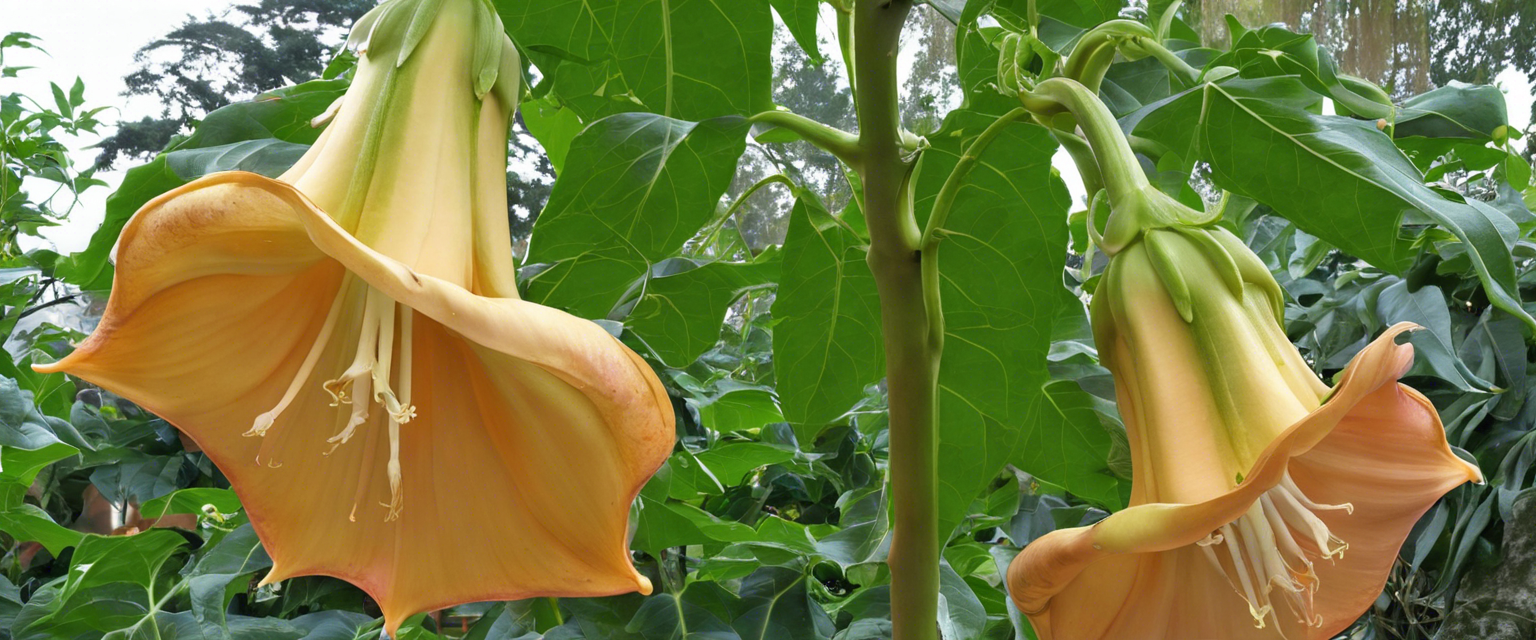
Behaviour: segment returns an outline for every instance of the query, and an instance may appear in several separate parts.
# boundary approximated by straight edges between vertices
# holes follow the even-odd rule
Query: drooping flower
[[[1399,549],[1417,520],[1445,493],[1467,481],[1482,481],[1479,470],[1452,453],[1434,405],[1398,380],[1412,363],[1413,347],[1396,341],[1414,325],[1394,325],[1357,355],[1331,389],[1314,374],[1282,329],[1284,294],[1261,260],[1237,237],[1150,185],[1108,109],[1078,83],[1059,78],[1043,82],[1024,98],[1033,111],[1073,113],[1092,147],[1112,210],[1099,245],[1111,258],[1091,302],[1092,326],[1102,362],[1114,375],[1118,406],[1126,426],[1134,468],[1130,507],[1090,526],[1058,530],[1028,544],[1007,572],[1010,596],[1044,640],[1327,640],[1350,625],[1380,594]]]
[[[140,404],[188,433],[230,479],[275,565],[264,582],[305,575],[330,575],[358,584],[380,603],[390,634],[412,613],[472,601],[549,596],[592,596],[651,590],[630,561],[627,544],[630,503],[673,446],[673,413],[667,394],[647,363],[596,324],[517,298],[505,190],[507,130],[519,97],[520,62],[493,9],[483,0],[388,0],[360,20],[349,43],[361,54],[352,87],[328,113],[329,125],[312,149],[278,180],[239,171],[207,176],[149,202],[127,223],[119,243],[116,281],[101,325],[73,354],[39,371],[67,371]]]
[[[1420,394],[1396,381],[1412,362],[1413,348],[1396,340],[1413,325],[1394,326],[1360,352],[1331,389],[1315,376],[1281,329],[1282,292],[1262,262],[1239,239],[1223,229],[1176,225],[1146,230],[1112,257],[1092,302],[1093,326],[1102,361],[1112,372],[1133,455],[1132,506],[1092,526],[1056,531],[1028,545],[1008,571],[1011,596],[1044,640],[1328,639],[1351,624],[1380,594],[1399,549],[1418,518],[1446,492],[1467,481],[1481,481],[1480,471],[1451,452],[1435,408]]]

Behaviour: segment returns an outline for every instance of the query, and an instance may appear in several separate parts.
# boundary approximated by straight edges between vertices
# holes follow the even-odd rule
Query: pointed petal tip
[[[274,561],[273,565],[266,575],[257,583],[257,588],[265,587],[269,585],[277,583],[292,577],[291,573]]]
[[[641,595],[651,595],[653,591],[653,586],[650,580],[644,576],[637,574],[636,576],[637,590]]]

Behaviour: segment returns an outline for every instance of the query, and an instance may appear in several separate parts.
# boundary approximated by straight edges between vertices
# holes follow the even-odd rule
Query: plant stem
[[[890,475],[895,532],[887,562],[892,575],[893,640],[938,640],[937,607],[942,542],[937,518],[937,380],[943,335],[943,321],[938,302],[937,278],[925,279],[923,263],[933,257],[922,252],[922,234],[917,225],[909,193],[911,164],[905,157],[898,107],[897,53],[902,29],[914,0],[855,0],[853,20],[854,82],[858,90],[856,105],[860,129],[860,174],[871,243],[868,259],[880,298],[890,422]]]
[[[1053,78],[1037,85],[1034,91],[1021,95],[1021,103],[1039,117],[1048,121],[1059,114],[1068,113],[1074,116],[1099,165],[1099,174],[1109,192],[1111,205],[1117,210],[1149,184],[1129,144],[1114,117],[1099,99],[1082,84],[1066,78]]]
[[[923,234],[923,249],[925,253],[934,251],[939,241],[939,235],[966,176],[970,173],[986,149],[1002,132],[1009,125],[1030,113],[1026,108],[1019,107],[1000,117],[987,127],[967,148],[948,177],[937,195]]]
[[[1126,38],[1136,36],[1150,37],[1154,34],[1148,27],[1132,20],[1113,20],[1096,26],[1081,37],[1064,64],[1065,76],[1081,83],[1093,92],[1097,92],[1104,76],[1115,55],[1117,45]]]
[[[819,148],[830,153],[849,166],[857,168],[859,164],[859,150],[857,137],[841,130],[791,112],[774,110],[757,113],[749,118],[749,122],[765,124],[790,131]]]
[[[733,219],[734,215],[747,200],[759,190],[771,184],[782,184],[793,192],[797,185],[785,175],[781,173],[769,175],[751,186],[736,199],[717,220],[710,225],[709,231],[702,236],[708,239],[699,246],[702,250],[715,242],[719,233],[726,223]]]

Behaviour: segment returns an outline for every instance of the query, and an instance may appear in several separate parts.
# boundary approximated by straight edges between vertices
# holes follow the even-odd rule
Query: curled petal
[[[1412,361],[1412,346],[1395,344],[1398,335],[1415,327],[1402,323],[1388,330],[1355,358],[1325,403],[1279,435],[1260,455],[1240,484],[1212,499],[1190,504],[1149,503],[1133,506],[1091,526],[1056,531],[1030,543],[1012,565],[1008,575],[1010,594],[1020,610],[1030,615],[1042,640],[1230,638],[1281,638],[1327,639],[1348,626],[1379,592],[1395,553],[1416,521],[1443,493],[1468,480],[1481,481],[1480,471],[1452,454],[1436,411],[1420,394],[1395,382]],[[1315,601],[1321,624],[1276,614],[1273,627],[1256,627],[1254,612],[1232,615],[1248,606],[1228,578],[1212,566],[1204,551],[1217,531],[1239,519],[1288,477],[1312,500],[1325,505],[1350,504],[1352,513],[1326,509],[1316,512],[1332,532],[1350,543],[1348,561],[1318,562]]]
[[[419,274],[355,241],[293,187],[254,174],[226,173],[205,177],[150,203],[132,219],[121,238],[117,282],[100,327],[72,355],[42,370],[67,371],[134,401],[188,433],[230,478],[275,564],[266,582],[302,575],[330,575],[358,584],[381,604],[391,633],[410,614],[465,602],[547,596],[592,596],[651,590],[649,582],[634,569],[627,551],[629,503],[670,452],[673,440],[672,406],[655,374],[640,358],[594,323],[518,299],[479,297],[452,283]],[[382,294],[387,314],[400,312],[398,350],[382,348],[382,372],[350,386],[352,407],[340,406],[325,386],[355,363],[370,296]],[[369,406],[349,443],[329,442],[347,423],[358,403]],[[403,406],[380,409],[381,383],[392,381]],[[262,437],[246,437],[258,415],[272,418]]]

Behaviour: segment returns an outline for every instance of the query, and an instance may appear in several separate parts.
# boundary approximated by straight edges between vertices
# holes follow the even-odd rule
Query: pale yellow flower
[[[187,432],[230,479],[274,563],[264,582],[305,575],[330,575],[357,584],[381,603],[390,633],[410,614],[472,601],[650,592],[650,583],[633,568],[627,548],[629,506],[643,484],[669,454],[674,440],[672,403],[645,361],[594,323],[517,298],[508,226],[505,178],[508,125],[519,96],[520,63],[492,9],[480,0],[391,0],[360,21],[353,42],[363,54],[353,83],[317,144],[277,181],[248,173],[213,174],[155,199],[134,215],[120,238],[115,285],[101,325],[72,355],[39,371],[67,371],[131,400]]]
[[[1331,389],[1316,377],[1280,328],[1282,293],[1264,265],[1240,240],[1223,229],[1169,224],[1137,233],[1113,257],[1093,299],[1093,326],[1102,361],[1114,374],[1119,407],[1127,428],[1134,466],[1131,506],[1092,526],[1055,531],[1028,545],[1009,569],[1011,598],[1030,618],[1041,640],[1326,640],[1351,625],[1380,594],[1400,547],[1419,517],[1445,493],[1466,481],[1481,481],[1480,471],[1452,453],[1435,409],[1422,395],[1396,381],[1412,362],[1413,348],[1397,341],[1412,325],[1394,326],[1360,352]]]

